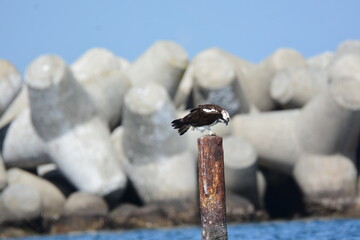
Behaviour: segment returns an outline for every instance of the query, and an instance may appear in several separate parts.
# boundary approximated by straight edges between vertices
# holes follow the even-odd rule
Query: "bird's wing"
[[[190,112],[193,112],[198,110],[200,108],[198,107],[191,109]],[[199,106],[201,106],[200,104]]]
[[[216,111],[204,111],[204,109],[199,107],[198,108],[192,109],[192,111],[182,119],[184,120],[182,121],[190,123],[193,126],[200,126],[209,125],[211,124],[222,116],[220,112]]]

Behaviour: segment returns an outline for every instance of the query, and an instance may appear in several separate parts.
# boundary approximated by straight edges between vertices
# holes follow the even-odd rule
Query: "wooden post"
[[[198,138],[198,166],[199,176],[198,174],[199,182],[200,206],[201,221],[202,227],[202,240],[227,240],[228,238],[227,232],[226,213],[225,183],[224,174],[224,161],[223,156],[222,137],[209,135]]]

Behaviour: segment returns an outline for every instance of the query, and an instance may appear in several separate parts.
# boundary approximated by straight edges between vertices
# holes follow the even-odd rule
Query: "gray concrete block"
[[[125,157],[126,159],[126,155],[123,146],[123,137],[124,127],[121,125],[120,125],[112,131],[111,136],[111,142],[113,146],[117,158],[120,163],[123,164],[124,160]]]
[[[260,90],[262,82],[257,82],[258,79],[250,77],[251,75],[256,69],[257,65],[249,62],[239,57],[217,48],[213,48],[208,51],[212,51],[215,53],[224,57],[229,61],[230,61],[236,73],[237,79],[240,83],[241,87],[243,91],[242,93],[245,97],[249,103],[250,109],[257,108],[257,104],[263,101],[263,97],[264,93]]]
[[[322,53],[321,53],[306,59],[307,66],[311,68],[321,69],[326,70],[330,64],[333,60],[335,54],[332,52],[327,51]]]
[[[7,175],[2,156],[1,155],[0,153],[0,192],[4,187],[5,189],[5,187],[7,183]]]
[[[130,86],[130,82],[129,80],[122,71],[119,62],[119,58],[109,51],[101,48],[93,48],[84,53],[81,57],[72,64],[72,70],[76,79],[81,82],[81,84],[90,96],[94,103],[95,103],[98,114],[108,123],[111,128],[117,126],[120,120],[124,94]]]
[[[301,154],[301,150],[296,138],[294,127],[294,122],[300,112],[297,110],[285,110],[283,111],[271,112],[249,115],[237,115],[232,118],[232,130],[234,135],[242,137],[249,141],[252,144],[260,158],[259,160],[261,164],[272,169],[275,169],[282,172],[291,172],[293,166]]]
[[[179,109],[184,110],[186,107],[188,99],[189,100],[194,84],[194,69],[193,62],[191,62],[187,67],[181,79],[175,94],[174,99],[174,104],[177,109]]]
[[[249,103],[251,109],[256,107],[251,103],[257,101],[252,99],[254,98],[261,97],[261,93],[258,95],[257,86],[254,81],[250,81],[248,74],[251,70],[255,68],[255,65],[249,62],[222,50],[217,48],[210,48],[196,55],[191,62],[187,68],[182,79],[181,80],[174,99],[174,103],[177,108],[183,110],[186,108],[186,104],[191,94],[191,92],[194,86],[195,77],[194,72],[195,66],[197,62],[202,62],[203,60],[212,56],[216,58],[223,59],[225,58],[227,63],[229,64],[235,73],[237,81],[239,81],[241,88],[241,95],[244,95],[245,100],[241,100]]]
[[[51,162],[51,159],[46,150],[44,141],[37,134],[31,121],[31,116],[30,109],[26,108],[13,120],[8,130],[4,141],[3,150],[3,155],[5,163],[8,167],[30,168],[34,168],[42,164]]]
[[[304,155],[297,163],[294,169],[294,176],[301,189],[306,196],[320,197],[327,194],[335,196],[345,194],[355,195],[356,189],[357,172],[355,166],[351,160],[339,154],[333,155]]]
[[[117,59],[120,70],[124,72],[131,66],[131,63],[126,59],[122,57],[119,57],[118,55]]]
[[[337,152],[341,152],[346,147],[345,145],[350,141],[349,137],[354,130],[353,125],[356,121],[357,112],[360,108],[360,98],[358,94],[360,90],[360,81],[350,80],[348,81],[340,81],[332,83],[328,88],[317,96],[303,108],[301,115],[296,121],[295,125],[296,129],[297,142],[301,145],[301,149],[306,153],[319,154],[333,154]]]
[[[1,117],[0,120],[0,129],[2,128],[13,121],[23,110],[27,108],[29,104],[28,101],[28,94],[27,87],[24,83],[19,93],[9,106]]]
[[[270,90],[271,82],[276,73],[281,70],[288,68],[295,67],[302,67],[306,65],[306,61],[301,54],[292,49],[284,48],[280,48],[273,53],[267,58],[265,59],[253,69],[248,73],[249,81],[254,82],[255,87],[253,88],[257,93],[260,96],[252,99],[257,100],[252,103],[260,110],[263,111],[268,111],[274,109],[274,102],[270,95]]]
[[[142,85],[149,82],[154,82],[164,86],[171,98],[173,98],[180,80],[188,64],[188,56],[185,50],[179,45],[174,42],[168,41],[158,41],[148,48],[139,58],[135,60],[127,70],[126,73],[130,78],[132,85]]]
[[[53,55],[44,55],[33,61],[26,71],[26,78],[29,89],[29,95],[31,110],[31,116],[34,127],[37,133],[45,143],[47,152],[65,175],[77,188],[83,191],[103,195],[116,190],[122,190],[125,188],[126,178],[116,157],[110,141],[110,133],[107,126],[96,113],[96,108],[88,94],[74,78],[71,72],[62,59]]]
[[[176,118],[175,114],[175,110],[164,87],[154,83],[149,83],[141,87],[134,87],[128,91],[125,97],[125,109],[123,122],[122,145],[117,151],[125,153],[124,164],[128,175],[142,199],[146,203],[194,198],[196,186],[196,164],[194,156],[191,152],[186,150],[186,138],[180,138],[175,130],[169,127],[172,120]]]
[[[193,63],[194,69],[193,76],[194,78],[193,97],[194,106],[211,103],[220,105],[228,111],[231,117],[237,113],[246,113],[250,111],[250,104],[246,97],[238,79],[233,63],[225,57],[218,51],[215,49],[210,49],[201,53],[194,59]]]
[[[196,180],[196,159],[190,151],[184,151],[184,152],[160,158],[152,159],[152,161],[140,163],[131,163],[128,159],[124,159],[125,161],[126,171],[134,186],[142,200],[147,204],[157,202],[179,200],[192,200],[196,199],[196,191],[197,187]]]
[[[333,155],[304,155],[296,164],[294,170],[294,177],[303,193],[307,204],[317,203],[326,207],[337,208],[341,209],[343,205],[349,204],[356,195],[356,188],[357,172],[353,163],[350,159],[338,154]]]
[[[255,150],[250,143],[246,140],[240,137],[236,136],[229,136],[223,139],[224,160],[225,174],[225,179],[226,191],[230,191],[234,193],[238,194],[250,200],[256,207],[260,207],[262,201],[258,192],[257,173],[257,155]]]
[[[339,45],[336,50],[336,55],[340,55],[353,54],[360,55],[360,40],[350,39],[351,40],[347,40],[339,44]]]
[[[123,120],[122,124],[124,128],[123,141],[124,150],[126,155],[132,163],[149,162],[160,157],[173,155],[184,151],[186,146],[185,138],[179,139],[177,132],[173,130],[170,126],[171,121],[175,119],[175,110],[164,87],[154,83],[149,83],[142,86],[134,87],[129,90],[125,97],[125,104]]]
[[[343,54],[341,55],[337,55],[335,56],[333,61],[329,66],[328,70],[331,81],[341,81],[344,79],[355,79],[359,81],[360,81],[360,54],[356,55],[357,54]]]
[[[325,70],[307,67],[297,67],[295,68],[288,68],[281,71],[277,72],[272,80],[270,91],[271,96],[275,101],[279,103],[283,106],[287,108],[293,108],[302,107],[318,93],[326,88],[328,84],[328,75]]]
[[[249,115],[237,115],[232,120],[233,131],[235,135],[241,136],[250,141],[253,145],[261,158],[261,164],[290,174],[295,163],[305,154],[312,154],[325,155],[323,154],[347,153],[346,155],[355,160],[355,148],[359,132],[358,121],[359,117],[357,112],[360,108],[360,98],[358,93],[360,90],[360,81],[348,79],[341,81],[335,81],[313,99],[301,110],[290,110],[278,112],[271,112]]]
[[[1,91],[0,100],[0,117],[1,117],[8,107],[12,101],[13,101],[20,90],[22,85],[23,84],[21,75],[15,67],[10,62],[3,59],[0,59],[0,93]]]
[[[76,79],[80,82],[84,82],[89,81],[95,76],[105,76],[111,72],[115,70],[120,70],[119,60],[117,56],[116,56],[110,51],[104,48],[93,48],[88,50],[82,55],[71,65],[71,69]]]

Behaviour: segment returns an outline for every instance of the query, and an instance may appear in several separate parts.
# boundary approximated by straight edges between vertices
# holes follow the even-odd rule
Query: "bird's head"
[[[227,126],[230,120],[230,117],[228,112],[226,110],[222,110],[221,112],[222,116],[220,120],[226,124]]]

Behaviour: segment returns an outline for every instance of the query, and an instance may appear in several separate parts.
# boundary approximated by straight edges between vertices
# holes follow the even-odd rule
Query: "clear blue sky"
[[[182,45],[191,57],[207,48],[216,46],[252,62],[258,62],[280,47],[292,47],[307,57],[326,51],[333,51],[339,43],[347,39],[360,39],[360,0],[279,0],[249,0],[245,1],[195,0],[99,0],[95,1],[75,0],[0,0],[0,57],[11,61],[22,72],[33,59],[42,54],[49,53],[57,54],[64,58],[68,63],[72,62],[88,49],[97,46],[107,48],[116,54],[131,61],[136,59],[147,47],[157,40],[172,40]]]

